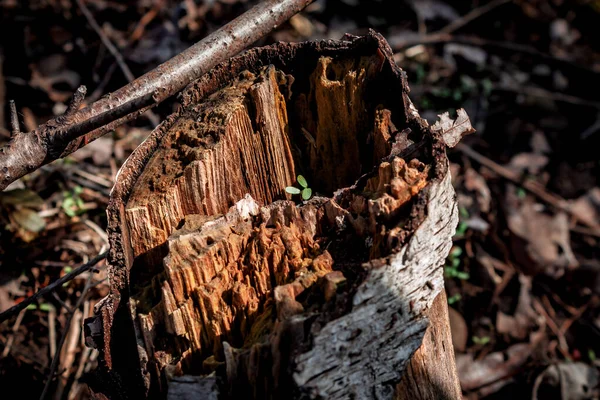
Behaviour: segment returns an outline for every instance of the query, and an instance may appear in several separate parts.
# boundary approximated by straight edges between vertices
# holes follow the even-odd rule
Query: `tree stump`
[[[279,44],[251,50],[215,68],[181,94],[182,108],[165,120],[121,167],[108,209],[111,293],[97,309],[96,316],[86,322],[87,343],[100,349],[102,363],[90,385],[97,398],[197,398],[458,399],[462,397],[456,376],[443,285],[442,267],[457,223],[457,209],[445,152],[450,132],[464,129],[429,127],[411,103],[405,74],[393,63],[391,49],[380,35],[372,32],[364,37],[346,37],[342,40]],[[286,187],[296,185],[297,174],[304,176],[314,195],[308,201],[286,192]]]

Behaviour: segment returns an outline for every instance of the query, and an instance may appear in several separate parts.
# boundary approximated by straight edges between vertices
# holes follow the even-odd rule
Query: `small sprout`
[[[46,303],[41,303],[43,304],[39,304],[39,306],[35,304],[30,304],[25,308],[28,310],[38,310],[46,312],[48,312],[50,311],[52,307],[50,304]]]
[[[305,200],[309,200],[312,196],[312,189],[309,188],[306,180],[302,175],[298,175],[297,180],[298,184],[303,188],[301,189],[291,186],[286,187],[285,190],[288,193],[294,195],[301,194],[302,199]]]
[[[466,208],[461,206],[460,208],[459,206],[459,213],[462,218],[467,219],[468,219],[470,215],[467,209]]]
[[[461,300],[462,297],[461,294],[458,293],[452,296],[447,299],[448,304],[451,305]]]
[[[517,190],[517,196],[519,199],[523,199],[525,198],[527,193],[526,192],[524,188],[520,187]]]
[[[593,349],[588,349],[588,357],[591,362],[597,361],[596,360],[596,355]]]
[[[473,343],[477,344],[475,345],[479,345],[483,346],[489,343],[491,339],[489,336],[477,337],[479,336],[473,336],[472,339]]]
[[[80,196],[83,191],[83,187],[77,186],[70,192],[68,191],[64,191],[63,194],[64,199],[62,203],[62,207],[65,214],[71,217],[82,214],[85,210],[84,207],[84,203]]]
[[[468,228],[468,225],[464,222],[460,222],[456,230],[455,237],[460,237],[464,236]]]

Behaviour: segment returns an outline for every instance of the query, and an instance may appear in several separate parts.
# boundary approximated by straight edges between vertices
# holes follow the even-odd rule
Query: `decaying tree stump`
[[[456,376],[443,287],[442,268],[458,218],[445,151],[449,136],[466,131],[460,124],[430,128],[410,102],[405,74],[394,64],[388,44],[375,32],[364,37],[292,44],[282,43],[249,51],[217,67],[182,93],[182,108],[162,123],[128,160],[119,173],[109,208],[111,292],[86,325],[88,343],[100,349],[102,364],[91,387],[97,398],[204,398],[287,398],[366,399],[370,398],[459,399],[461,395]],[[308,202],[286,193],[285,187],[295,185],[297,174],[305,176],[314,194]]]

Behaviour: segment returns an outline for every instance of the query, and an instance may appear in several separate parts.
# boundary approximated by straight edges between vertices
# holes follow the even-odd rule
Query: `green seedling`
[[[302,187],[302,189],[296,188],[298,187],[289,186],[285,188],[286,192],[293,195],[301,194],[302,200],[309,200],[312,196],[312,189],[309,188],[306,179],[302,175],[298,175],[297,180],[298,184]]]
[[[488,336],[479,337],[477,336],[473,336],[472,339],[473,343],[477,345],[483,346],[487,344],[491,341],[491,338]]]
[[[64,199],[62,203],[62,209],[69,217],[73,217],[81,214],[85,211],[84,208],[84,203],[80,196],[83,190],[80,186],[75,186],[72,191],[64,191],[63,194]]]
[[[451,251],[448,258],[444,270],[446,278],[456,278],[462,280],[467,280],[471,277],[468,272],[462,271],[459,268],[461,264],[461,256],[463,252],[462,248],[458,247],[454,247]]]
[[[34,304],[30,304],[25,308],[28,310],[39,310],[45,312],[50,312],[50,311],[52,307],[50,304],[47,303],[43,303],[38,305]]]
[[[452,296],[447,299],[448,305],[452,305],[456,303],[461,300],[462,297],[461,294],[458,293]]]

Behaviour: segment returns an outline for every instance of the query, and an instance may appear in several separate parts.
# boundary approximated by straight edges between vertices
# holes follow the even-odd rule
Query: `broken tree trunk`
[[[282,43],[250,51],[218,66],[183,92],[181,109],[163,122],[126,162],[118,176],[109,207],[111,293],[87,323],[87,343],[100,349],[102,364],[91,387],[97,398],[248,398],[367,398],[461,399],[455,368],[443,287],[442,266],[458,219],[445,150],[448,137],[464,130],[457,126],[429,127],[411,103],[404,73],[393,62],[388,44],[375,32],[364,37],[292,44]],[[307,180],[314,197],[306,201],[285,192],[287,186],[306,186],[300,174]]]

